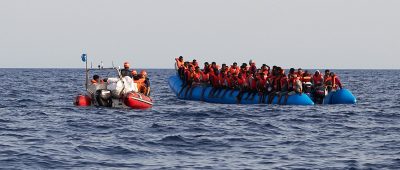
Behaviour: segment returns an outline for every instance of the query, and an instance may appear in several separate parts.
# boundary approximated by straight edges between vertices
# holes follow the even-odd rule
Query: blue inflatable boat
[[[192,95],[185,96],[186,89],[184,89],[179,97],[178,94],[181,89],[182,85],[182,80],[177,76],[171,76],[169,79],[169,84],[174,93],[176,94],[179,99],[189,100],[202,101],[213,103],[230,104],[237,104],[236,96],[238,95],[239,91],[235,90],[232,94],[230,89],[226,92],[222,91],[219,96],[215,97],[209,97],[209,94],[212,89],[213,88],[209,86],[205,87],[199,86],[193,87]],[[342,89],[335,92],[332,92],[327,95],[324,100],[324,104],[355,104],[356,100],[352,93],[346,89]],[[304,94],[299,95],[291,95],[288,99],[286,105],[313,105],[314,103],[308,95]],[[246,99],[249,94],[248,93],[244,93],[240,104],[258,104],[260,100],[258,94],[249,100]],[[275,96],[272,103],[277,104],[283,103],[284,97],[282,97],[280,102],[278,102],[278,98],[279,97]],[[203,96],[201,95],[204,90]]]

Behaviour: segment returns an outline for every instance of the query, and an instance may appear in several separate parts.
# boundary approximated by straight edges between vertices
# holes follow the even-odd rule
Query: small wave
[[[174,135],[172,136],[167,136],[161,139],[160,141],[166,143],[187,143],[185,139],[181,136],[179,135]]]

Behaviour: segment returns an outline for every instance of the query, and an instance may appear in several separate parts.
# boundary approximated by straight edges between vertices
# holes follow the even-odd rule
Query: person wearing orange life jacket
[[[177,70],[178,72],[179,68],[183,67],[184,63],[184,60],[182,56],[178,57],[180,58],[175,58],[176,63],[175,64],[175,70]]]
[[[239,74],[240,72],[244,78],[245,79],[247,79],[247,74],[248,76],[246,66],[242,65],[243,66],[240,66]]]
[[[133,82],[136,83],[138,88],[139,92],[147,96],[150,96],[151,87],[150,86],[150,81],[147,75],[147,72],[144,70],[143,70],[140,72],[139,79]]]
[[[234,88],[233,85],[233,80],[235,76],[236,75],[237,78],[237,74],[235,74],[233,76],[230,71],[227,71],[226,74],[225,78],[224,78],[223,82],[225,89],[221,97],[222,99],[226,94],[226,93]]]
[[[297,71],[296,73],[294,68],[290,68],[288,75],[288,77],[290,77],[295,74],[297,74]]]
[[[268,65],[264,64],[261,66],[261,70],[260,71],[265,74],[263,75],[267,77],[269,74]]]
[[[209,87],[211,83],[210,82],[210,74],[211,68],[209,67],[205,67],[208,68],[203,71],[200,71],[201,75],[200,79],[201,81],[202,91],[201,96],[201,100],[204,100],[204,95],[205,91],[207,88],[208,87]]]
[[[208,62],[205,62],[204,65],[203,72],[205,72],[209,73],[210,72],[212,68],[211,65],[210,66]]]
[[[263,72],[259,72],[261,73],[258,73],[257,90],[258,93],[260,97],[259,98],[259,103],[265,103],[265,99],[267,92],[267,83],[268,81]]]
[[[324,80],[324,84],[325,86],[328,90],[328,92],[335,91],[339,88],[342,89],[342,85],[339,78],[338,77],[335,73],[331,72],[329,77],[328,77]]]
[[[202,73],[199,67],[197,66],[196,65],[195,70],[192,74],[191,72],[192,75],[190,76],[193,77],[193,81],[192,86],[190,86],[189,98],[193,97],[192,96],[193,91],[194,87],[203,85],[201,84],[202,82]]]
[[[271,89],[268,96],[268,102],[266,103],[270,104],[272,103],[275,96],[275,95],[279,95],[281,90],[281,78],[284,77],[285,73],[283,69],[280,67],[274,66],[272,72],[272,74],[270,84]]]
[[[279,96],[278,99],[277,103],[280,104],[281,102],[281,100],[282,96],[287,95],[289,91],[289,79],[283,71],[283,74],[281,74],[280,83],[280,91],[276,94]],[[295,75],[296,74],[291,74],[291,76]]]
[[[236,97],[236,102],[239,103],[241,102],[243,95],[246,91],[247,90],[247,86],[246,79],[241,72],[240,74],[239,72],[237,80],[235,84],[236,85],[236,89],[240,90],[239,91],[238,95]]]
[[[257,83],[258,79],[256,74],[251,74],[249,70],[247,73],[248,77],[247,75],[247,88],[248,94],[246,98],[244,99],[247,100],[253,100],[256,94],[258,94],[257,89]]]
[[[122,77],[128,76],[132,75],[131,74],[130,68],[129,70],[130,64],[128,62],[124,62],[124,69],[121,69],[120,72]]]
[[[324,79],[322,75],[318,69],[313,76],[312,78],[312,82],[313,86],[312,91],[313,101],[317,104],[322,104],[325,97],[327,93],[326,89],[323,83],[324,83]]]
[[[326,71],[325,69],[324,80],[328,78],[329,76],[330,78],[330,70],[328,68]]]
[[[226,71],[223,69],[221,69],[219,75],[218,73],[219,83],[219,87],[214,96],[215,97],[219,97],[221,92],[222,92],[223,90],[224,92],[227,87],[227,79],[228,81],[227,71]]]
[[[256,74],[257,70],[256,64],[254,60],[250,60],[249,63],[249,71],[254,74],[255,72]]]
[[[195,59],[194,58],[192,62],[189,63],[194,67],[194,68],[198,66],[199,66],[197,60]]]
[[[304,72],[302,77],[300,77],[301,83],[302,81],[303,88],[303,92],[309,94],[312,92],[312,81],[311,83],[312,79],[311,74],[309,74],[308,70],[304,70],[306,71]]]
[[[289,96],[292,95],[299,94],[300,96],[303,91],[302,84],[302,83],[300,79],[297,74],[293,74],[289,79],[288,84],[288,92],[285,97],[284,102],[283,104],[286,105],[287,101]]]
[[[218,69],[215,68],[210,70],[213,70],[209,73],[210,79],[211,84],[212,88],[208,95],[209,98],[214,98],[214,96],[215,92],[219,91],[221,87],[220,88],[219,74]]]
[[[303,72],[302,68],[298,68],[297,73],[297,77],[301,79],[303,77],[304,71]]]
[[[181,89],[178,93],[178,97],[180,97],[182,92],[186,88],[185,94],[184,97],[186,97],[189,90],[193,83],[193,74],[195,69],[192,64],[191,66],[189,63],[188,68],[189,69],[185,69],[184,73],[184,77]]]
[[[314,87],[323,85],[324,79],[322,75],[318,69],[314,74],[312,78],[312,83]]]
[[[236,62],[234,62],[232,66],[229,68],[229,72],[232,74],[230,75],[237,74],[239,73],[239,67],[238,67]]]
[[[102,81],[101,81],[99,76],[98,75],[94,75],[92,80],[91,81],[92,84],[95,85],[99,83],[102,83]]]

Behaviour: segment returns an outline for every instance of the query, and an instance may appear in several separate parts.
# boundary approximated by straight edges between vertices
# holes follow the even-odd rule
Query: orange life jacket
[[[260,77],[258,80],[257,84],[257,88],[260,90],[265,90],[266,82],[267,84],[267,79],[264,78],[266,77]]]
[[[281,89],[286,88],[287,90],[288,86],[287,87],[288,83],[288,77],[286,76],[282,76],[284,77],[280,78],[280,90],[283,90]]]
[[[234,74],[238,74],[239,72],[239,68],[238,67],[234,68],[233,67],[232,65],[229,70],[232,75]]]
[[[201,72],[201,81],[205,83],[209,81],[210,75],[209,77],[209,73],[207,73]]]
[[[200,72],[196,73],[198,72],[194,72],[192,73],[193,81],[196,82],[200,82],[201,78],[201,73]]]
[[[311,78],[312,80],[311,76],[305,76],[301,78],[301,80],[304,84],[305,83],[311,82]]]
[[[316,76],[318,75],[313,75],[313,79],[312,77],[313,81],[314,86],[315,85],[318,84],[322,84],[323,83],[323,79],[322,75]]]
[[[326,86],[331,86],[333,90],[334,89],[337,89],[338,84],[337,86],[336,81],[337,77],[336,75],[334,76],[330,76],[325,79],[324,84]]]

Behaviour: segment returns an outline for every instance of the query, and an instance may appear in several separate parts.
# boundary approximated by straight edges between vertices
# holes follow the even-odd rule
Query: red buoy
[[[125,105],[134,109],[147,109],[152,107],[153,103],[151,98],[140,93],[131,92],[127,94],[126,94],[124,98],[124,103]]]
[[[75,100],[75,104],[76,106],[80,106],[84,107],[92,105],[91,104],[91,98],[89,96],[85,95],[78,95]]]

